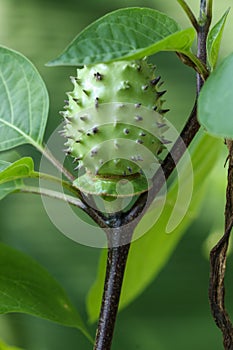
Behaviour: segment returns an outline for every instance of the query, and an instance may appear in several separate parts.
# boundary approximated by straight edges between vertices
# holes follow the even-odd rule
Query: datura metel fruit
[[[68,93],[65,109],[62,113],[65,120],[63,133],[66,138],[67,154],[73,156],[76,170],[78,175],[73,184],[83,192],[103,196],[131,196],[147,191],[150,185],[150,181],[154,173],[155,166],[159,164],[159,156],[166,142],[164,136],[167,126],[164,115],[168,110],[162,108],[164,91],[158,91],[161,85],[160,77],[155,75],[155,68],[144,59],[135,61],[119,61],[107,63],[101,63],[91,66],[87,66],[77,70],[77,77],[70,77],[74,87],[73,91]]]

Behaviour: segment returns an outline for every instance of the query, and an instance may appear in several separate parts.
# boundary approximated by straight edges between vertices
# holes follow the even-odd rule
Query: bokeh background
[[[119,314],[112,350],[140,349],[145,350],[187,350],[222,350],[220,333],[215,326],[211,317],[208,302],[208,287],[209,269],[208,254],[209,250],[223,230],[226,170],[223,165],[227,154],[223,143],[221,155],[213,172],[208,179],[208,189],[198,217],[193,222],[168,263],[159,276],[140,297]],[[25,55],[35,64],[45,81],[49,92],[51,105],[46,139],[62,120],[58,112],[62,109],[66,91],[72,89],[69,77],[75,74],[75,68],[71,67],[46,68],[45,63],[57,56],[80,31],[94,20],[110,11],[127,6],[143,6],[158,9],[175,18],[184,28],[190,24],[175,0],[164,1],[160,0],[89,0],[85,1],[75,0],[0,0],[0,44],[17,50]],[[30,255],[48,269],[53,276],[61,283],[82,315],[86,320],[85,297],[95,277],[100,250],[77,244],[61,234],[52,224],[47,216],[39,196],[17,194],[5,198],[0,204],[0,240]],[[13,314],[0,317],[0,337],[11,344],[30,350],[53,350],[74,349],[87,350],[92,348],[82,334],[77,331],[26,315]],[[195,74],[188,68],[183,66],[174,53],[161,53],[152,58],[165,81],[167,105],[171,110],[168,117],[179,130],[184,124],[195,98]],[[232,12],[229,16],[221,51],[221,58],[233,51],[232,35],[233,25]],[[227,281],[227,303],[229,310],[233,314],[233,266],[230,255],[228,264]],[[233,2],[229,0],[214,0],[214,18],[216,21]],[[26,146],[16,150],[22,155],[32,155],[37,162],[40,156],[30,147]],[[199,0],[187,1],[197,13]],[[1,158],[14,158],[15,154],[3,154]],[[94,334],[95,325],[90,327]]]

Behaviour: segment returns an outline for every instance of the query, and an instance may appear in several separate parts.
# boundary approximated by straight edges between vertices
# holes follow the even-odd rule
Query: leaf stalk
[[[44,147],[41,146],[39,149],[37,146],[37,148],[42,154],[44,156],[54,165],[54,167],[58,169],[66,178],[72,182],[74,181],[75,177],[64,167],[63,166],[58,160],[59,159],[56,159],[48,148]]]
[[[193,12],[189,6],[186,2],[187,1],[181,0],[177,0],[178,2],[181,6],[187,15],[194,28],[195,28],[197,32],[198,30],[198,22]]]
[[[56,191],[43,188],[40,188],[32,186],[27,186],[25,185],[16,190],[16,192],[27,193],[35,194],[44,196],[64,201],[82,210],[83,211],[93,219],[101,228],[105,229],[109,228],[108,227],[107,223],[103,220],[101,216],[99,216],[97,211],[87,205],[84,201],[69,195],[59,192]]]

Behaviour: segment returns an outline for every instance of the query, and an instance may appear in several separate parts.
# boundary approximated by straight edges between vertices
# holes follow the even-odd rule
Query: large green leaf
[[[218,58],[219,51],[223,32],[228,14],[230,9],[228,9],[221,18],[210,31],[207,40],[207,46],[208,60],[210,65],[212,69],[215,68]]]
[[[155,10],[147,8],[133,8],[126,8],[115,11],[108,14],[96,21],[81,32],[59,57],[48,63],[49,66],[66,65],[77,65],[92,64],[125,58],[130,58],[135,59],[154,54],[159,51],[172,51],[189,52],[195,36],[195,32],[193,28],[182,31],[178,24],[171,18],[164,14]]]
[[[0,46],[0,95],[1,99],[0,108],[0,151],[9,149],[25,143],[29,143],[40,149],[42,142],[47,119],[49,102],[48,99],[48,94],[44,83],[38,72],[29,60],[17,52]]]
[[[0,161],[0,184],[8,182],[14,180],[22,178],[29,177],[34,171],[34,164],[32,158],[28,157],[25,157],[13,163],[9,163],[4,161]]]
[[[204,85],[199,97],[198,104],[198,117],[199,121],[210,134],[220,137],[224,138],[233,139],[233,91],[232,87],[233,83],[233,54],[230,54],[213,72],[208,79]]]
[[[3,244],[0,244],[0,314],[15,312],[25,313],[40,317],[68,326],[80,329],[85,335],[89,336],[79,314],[69,300],[64,291],[60,286],[49,274],[43,267],[26,255]]]
[[[208,135],[203,135],[193,147],[192,154],[192,161],[194,173],[194,182],[193,195],[188,212],[179,225],[171,234],[166,234],[166,227],[174,207],[179,184],[176,180],[169,191],[163,211],[155,225],[143,236],[139,239],[133,242],[129,254],[123,286],[120,304],[120,308],[124,307],[135,299],[149,284],[158,274],[167,262],[178,243],[188,227],[197,215],[204,192],[204,181],[213,167],[217,158],[219,146],[219,142]],[[106,251],[104,251],[101,256],[99,265],[97,278],[90,290],[87,300],[87,308],[90,322],[94,322],[98,318],[103,288],[106,260]],[[141,224],[147,226],[151,218],[148,212],[143,219]]]

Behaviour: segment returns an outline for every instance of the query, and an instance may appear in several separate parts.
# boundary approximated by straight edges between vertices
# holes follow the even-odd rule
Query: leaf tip
[[[46,67],[50,67],[59,66],[59,59],[57,58],[55,59],[54,59],[46,63],[45,64]]]

